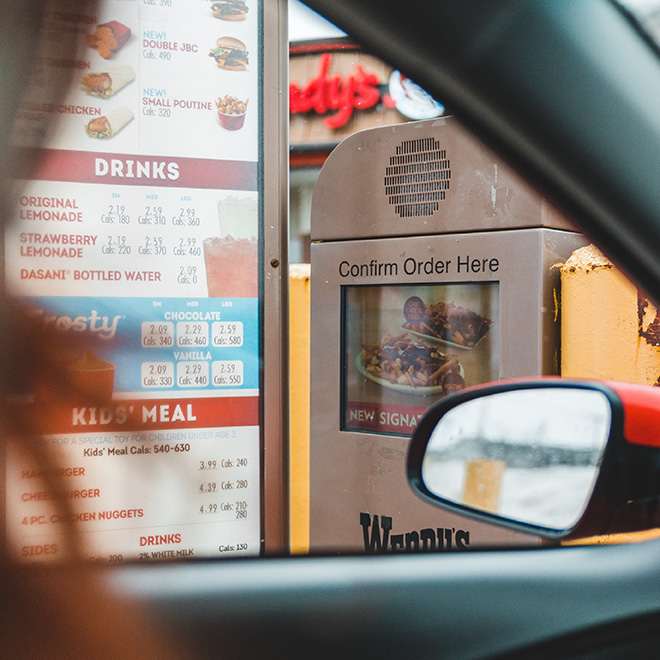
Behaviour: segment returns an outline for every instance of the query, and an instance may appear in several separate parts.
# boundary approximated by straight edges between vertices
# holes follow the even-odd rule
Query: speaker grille
[[[385,172],[384,184],[389,203],[400,217],[408,217],[429,216],[439,209],[439,202],[444,200],[450,185],[451,173],[450,162],[446,155],[446,150],[441,150],[439,142],[433,138],[423,138],[403,141],[396,149],[395,155],[391,156]]]

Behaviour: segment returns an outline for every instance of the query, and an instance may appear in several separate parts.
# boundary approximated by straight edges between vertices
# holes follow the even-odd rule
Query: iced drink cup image
[[[258,297],[258,211],[256,199],[250,198],[236,198],[231,196],[217,203],[220,223],[219,234],[205,239],[203,243],[208,293],[208,297],[219,297],[254,298]]]

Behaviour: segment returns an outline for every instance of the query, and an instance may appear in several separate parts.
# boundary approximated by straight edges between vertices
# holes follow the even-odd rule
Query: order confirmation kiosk
[[[481,545],[538,543],[538,538],[508,531],[445,512],[420,500],[407,485],[405,462],[410,437],[420,416],[436,401],[464,387],[509,377],[557,374],[559,362],[559,301],[557,265],[586,240],[507,166],[466,132],[452,117],[363,131],[349,137],[331,154],[321,172],[312,202],[312,302],[310,551],[387,552],[458,550]]]

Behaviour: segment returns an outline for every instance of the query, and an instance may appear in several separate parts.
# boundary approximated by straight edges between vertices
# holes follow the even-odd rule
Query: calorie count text
[[[209,383],[209,366],[208,362],[190,361],[182,362],[177,363],[177,385],[182,388],[187,387],[206,387]]]
[[[175,329],[175,323],[168,321],[160,322],[143,322],[141,328],[141,343],[143,348],[168,348],[176,346],[183,348],[203,348],[209,346],[209,325],[206,321],[194,322],[178,322]],[[211,325],[210,343],[214,347],[242,347],[244,338],[244,324],[240,321],[214,321]]]
[[[220,322],[212,322],[212,345],[219,347],[238,347],[243,345],[243,323],[238,321],[234,322]]]
[[[206,501],[199,505],[198,513],[205,516],[215,514],[229,514],[231,520],[246,520],[248,516],[248,502],[244,500],[229,501],[225,499],[218,501]],[[210,479],[202,480],[197,487],[197,492],[200,496],[205,497],[211,494],[226,494],[226,491],[249,489],[249,478],[225,478],[221,480],[214,480]],[[205,474],[214,473],[219,470],[230,470],[248,468],[250,460],[246,457],[239,457],[235,458],[224,458],[219,461],[214,459],[201,460],[198,464],[198,469]]]
[[[198,472],[199,476],[188,482],[189,494],[196,496],[189,502],[192,507],[191,513],[195,512],[199,516],[212,517],[213,522],[244,521],[249,518],[249,502],[242,493],[233,494],[234,490],[249,492],[250,480],[243,470],[250,469],[251,459],[243,454],[221,458],[197,460]],[[174,454],[187,454],[192,452],[191,442],[157,442],[146,452],[138,452],[140,457]],[[30,515],[21,514],[20,524],[37,528],[48,527],[62,523],[69,519],[66,515],[57,514],[47,515],[35,511]],[[23,495],[22,507],[39,507],[43,500],[49,501],[53,497],[45,493],[43,497],[26,499]],[[113,516],[112,519],[134,518],[138,521],[146,516],[142,509],[130,509],[134,515],[124,516]],[[124,555],[96,556],[90,559],[96,561],[123,561]],[[79,520],[86,522],[96,519],[96,514],[81,512]],[[100,490],[89,490],[89,497],[99,498]],[[67,516],[79,516],[74,511]],[[215,495],[219,498],[208,499]]]
[[[216,361],[212,363],[212,384],[219,387],[226,386],[240,386],[243,382],[243,362],[238,360],[232,361]]]
[[[141,364],[141,381],[144,388],[168,388],[176,385],[182,388],[203,388],[211,384],[217,387],[238,387],[243,385],[244,381],[243,362],[239,360],[218,360],[210,363],[211,376],[209,376],[209,361],[180,361],[176,363],[176,377],[175,373],[175,364],[171,362],[147,362]]]
[[[163,236],[157,236],[145,235],[139,242],[129,243],[129,238],[124,234],[107,235],[105,242],[101,244],[101,253],[105,255],[122,256],[129,256],[136,253],[142,256],[165,256],[169,255],[177,257],[202,257],[202,248],[201,241],[195,237],[178,237],[168,243]]]
[[[198,388],[207,387],[210,383],[216,387],[240,387],[243,383],[243,362],[239,360],[218,360],[211,362],[211,377],[209,377],[209,363],[205,361],[182,360],[176,363],[176,375],[174,362],[143,362],[141,374],[142,386],[146,388],[167,388],[177,386],[183,388],[189,387]]]
[[[168,388],[173,387],[175,383],[174,374],[174,364],[170,362],[161,362],[159,363],[142,363],[141,368],[141,381],[144,388]]]
[[[99,243],[101,252],[106,257],[123,257],[134,259],[136,254],[142,257],[160,258],[173,256],[179,259],[194,259],[197,263],[182,265],[171,273],[178,285],[195,286],[204,279],[199,269],[200,261],[203,257],[202,236],[170,236],[165,231],[165,236],[150,234],[139,236],[128,236],[124,234],[112,234]],[[189,205],[193,198],[189,195],[181,195],[175,213],[167,212],[162,205],[158,205],[148,202],[137,214],[137,226],[148,231],[154,229],[188,231],[202,228],[202,221],[196,209]],[[128,210],[125,204],[120,202],[121,193],[112,193],[113,200],[100,218],[101,224],[107,226],[117,225],[118,229],[128,230],[137,212]],[[158,195],[153,194],[146,197],[157,199]]]
[[[248,520],[248,503],[244,500],[231,502],[227,501],[215,502],[210,502],[200,505],[197,511],[199,515],[216,515],[220,514],[224,517],[230,520]]]
[[[243,470],[249,467],[250,463],[249,459],[243,455],[233,458],[199,460],[198,465],[198,473],[201,472],[205,475],[203,479],[196,481],[196,493],[202,500],[198,507],[198,514],[205,516],[217,514],[227,516],[233,520],[244,520],[248,518],[248,501],[227,499],[227,491],[237,491],[249,489],[249,479],[241,474]],[[208,500],[209,495],[221,495],[221,500]],[[230,470],[231,476],[226,476],[221,473]],[[234,470],[239,470],[238,476]],[[220,474],[219,480],[215,475]]]
[[[180,228],[197,227],[201,226],[201,220],[195,208],[188,206],[179,206],[179,210],[170,216],[161,205],[147,204],[136,215],[138,225],[156,227],[169,225]],[[128,211],[125,204],[119,203],[111,203],[101,215],[100,220],[102,224],[130,225],[135,214]]]
[[[188,206],[180,206],[177,213],[168,216],[162,206],[150,205],[145,206],[143,211],[137,215],[137,224],[144,227],[163,227],[170,226],[182,229],[201,227],[202,221],[195,208]],[[132,217],[124,204],[116,203],[111,203],[106,211],[101,216],[101,224],[107,224],[130,225]],[[185,237],[175,239],[175,245],[169,248],[175,256],[199,256],[202,252],[196,238]],[[140,248],[140,254],[151,254],[146,251],[157,245],[165,249],[162,236],[158,242],[155,237],[146,237],[145,243]],[[125,244],[127,238],[123,236],[117,243]]]
[[[167,32],[163,31],[147,30],[143,30],[142,35],[142,57],[147,60],[168,62],[172,60],[172,54],[184,54],[186,55],[198,53],[200,49],[198,44],[181,41],[173,41],[168,38]],[[168,7],[172,4],[167,5],[162,5]],[[156,4],[156,2],[147,4]],[[155,0],[159,2],[162,0]]]
[[[107,211],[101,215],[100,220],[102,224],[119,224],[126,225],[130,224],[130,216],[126,211],[125,205],[121,204],[110,204]]]
[[[209,323],[205,321],[178,321],[176,327],[172,321],[144,321],[141,327],[141,342],[143,348],[170,348],[176,345],[180,348],[206,348],[209,344]],[[243,345],[244,331],[243,321],[214,321],[211,325],[210,342],[212,346],[238,348]]]
[[[167,218],[162,206],[149,206],[145,206],[145,211],[137,219],[138,225],[159,226],[171,225],[175,227],[200,227],[201,221],[195,209],[190,207],[180,207],[178,214],[176,214]]]
[[[183,321],[177,323],[176,330],[177,346],[182,347],[207,347],[209,342],[209,328],[208,323],[202,322],[193,322]]]
[[[141,341],[143,348],[168,348],[174,346],[174,322],[162,321],[164,322],[143,322],[141,328],[142,339]]]
[[[159,193],[146,194],[146,203],[138,208],[122,201],[123,192],[111,192],[111,198],[100,215],[100,224],[108,230],[107,234],[95,238],[85,254],[96,252],[110,259],[122,258],[134,260],[136,256],[160,259],[171,256],[185,263],[169,270],[177,285],[195,287],[204,282],[203,265],[203,249],[204,235],[189,235],[190,231],[201,231],[205,223],[196,206],[192,194],[180,194],[176,201],[170,200],[166,206],[158,203]],[[121,271],[104,273],[103,280],[119,280]],[[59,279],[69,278],[69,271],[55,271]],[[78,248],[73,254],[64,256],[82,256],[82,248]],[[155,277],[161,278],[162,274],[155,272],[149,275],[149,282]]]
[[[170,321],[162,321],[158,322],[143,322],[141,328],[141,343],[143,348],[168,348],[176,346],[183,348],[200,348],[209,346],[209,324],[203,321],[197,322],[179,322],[175,325]],[[239,347],[243,345],[244,329],[243,323],[238,321],[230,322],[213,322],[211,326],[211,345],[216,346]]]
[[[153,561],[161,561],[164,559],[178,559],[184,557],[190,557],[194,556],[194,548],[181,549],[176,547],[172,549],[153,550],[142,552],[136,557],[138,561],[142,562]],[[244,553],[248,552],[250,548],[250,544],[244,541],[240,541],[232,544],[224,543],[218,546],[217,553]],[[104,558],[90,557],[89,561],[108,562],[110,561]],[[124,559],[120,559],[116,561],[121,561]]]

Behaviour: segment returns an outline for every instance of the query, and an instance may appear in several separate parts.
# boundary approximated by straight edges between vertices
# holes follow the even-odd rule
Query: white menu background
[[[62,69],[73,75],[74,84],[64,99],[29,105],[24,112],[47,114],[54,126],[32,180],[24,182],[13,222],[5,236],[5,277],[7,286],[44,320],[61,330],[100,337],[96,358],[114,367],[112,397],[98,402],[40,401],[35,393],[22,393],[16,404],[53,419],[50,430],[38,443],[55,453],[57,464],[44,472],[19,445],[7,457],[7,522],[18,555],[28,560],[64,556],[67,544],[66,521],[74,521],[88,560],[102,562],[252,555],[260,553],[259,318],[255,268],[252,288],[209,298],[203,241],[224,236],[255,242],[258,235],[259,83],[260,6],[257,0],[248,0],[245,21],[227,21],[213,17],[210,0],[104,0],[96,16],[55,16],[67,36],[84,42],[97,26],[115,21],[131,30],[129,39],[107,60],[85,44],[77,57],[67,62],[43,60],[45,70]],[[85,74],[103,72],[119,65],[131,68],[136,78],[105,99],[91,95],[78,83]],[[243,41],[248,53],[248,66],[239,72],[221,69],[209,54],[221,36]],[[109,139],[88,136],[85,125],[118,109],[131,119]],[[242,121],[231,129],[221,123],[215,101],[226,94],[248,104]],[[51,475],[62,481],[64,505],[54,494]],[[235,219],[221,223],[231,211]]]

